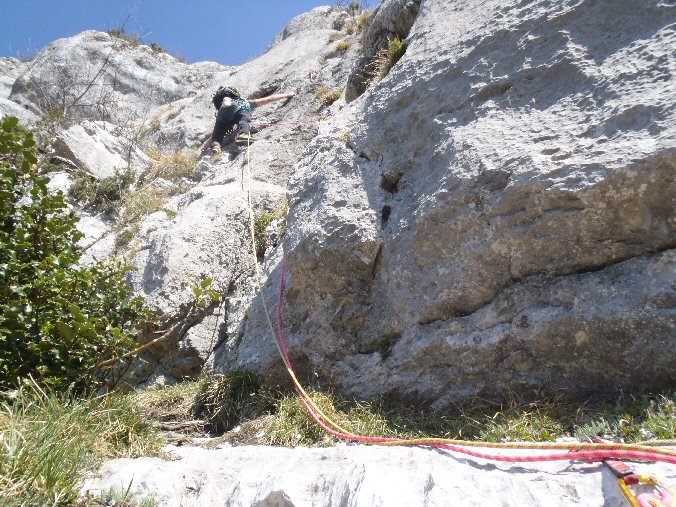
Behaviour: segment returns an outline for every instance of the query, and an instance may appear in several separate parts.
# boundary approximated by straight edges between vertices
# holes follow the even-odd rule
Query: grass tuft
[[[274,407],[275,394],[269,389],[264,387],[260,377],[254,373],[242,370],[236,370],[224,375],[217,374],[206,378],[201,382],[191,410],[195,416],[205,419],[209,430],[214,433],[221,433],[230,429],[243,422],[257,418],[270,413]]]
[[[327,107],[331,105],[335,102],[342,96],[343,90],[332,90],[326,86],[320,86],[315,93],[315,96],[320,103],[325,107]]]
[[[348,51],[351,46],[351,45],[350,41],[346,40],[341,40],[336,47],[336,50],[340,53],[344,53]]]
[[[376,79],[382,79],[389,73],[392,68],[403,56],[407,49],[407,45],[403,40],[398,37],[388,39],[388,45],[377,53],[372,63],[373,74]]]
[[[71,505],[77,498],[79,480],[84,472],[95,467],[104,459],[158,454],[163,440],[148,424],[142,421],[139,411],[134,407],[130,398],[114,395],[104,397],[79,399],[67,394],[61,395],[44,390],[31,380],[12,393],[0,405],[0,505]]]

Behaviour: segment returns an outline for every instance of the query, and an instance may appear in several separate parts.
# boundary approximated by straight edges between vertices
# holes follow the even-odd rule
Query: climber
[[[220,87],[212,98],[214,106],[218,110],[212,134],[204,143],[201,148],[201,154],[211,147],[212,153],[219,153],[221,148],[235,143],[236,139],[246,139],[250,136],[251,126],[251,110],[269,103],[294,97],[295,93],[274,94],[263,98],[248,100],[241,97],[239,89],[228,87]]]

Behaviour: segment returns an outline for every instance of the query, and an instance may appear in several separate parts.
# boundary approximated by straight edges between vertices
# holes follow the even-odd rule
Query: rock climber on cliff
[[[202,154],[211,148],[212,153],[219,153],[222,147],[233,145],[237,139],[246,139],[250,136],[251,126],[251,113],[252,109],[280,100],[289,99],[295,96],[294,92],[270,95],[262,98],[247,100],[241,96],[239,89],[228,87],[219,87],[212,99],[214,105],[217,110],[215,123],[212,134],[204,143],[201,148]]]

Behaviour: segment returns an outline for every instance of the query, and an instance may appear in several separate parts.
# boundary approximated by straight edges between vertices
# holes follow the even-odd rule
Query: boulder
[[[13,86],[10,99],[38,114],[46,114],[70,120],[84,119],[105,120],[120,124],[145,118],[156,108],[188,95],[192,91],[200,87],[207,67],[191,70],[190,66],[165,53],[155,53],[149,46],[133,44],[121,38],[106,33],[89,30],[72,37],[54,41],[41,50],[32,63],[30,68],[17,79]]]
[[[142,294],[151,308],[169,317],[180,316],[183,310],[194,300],[193,287],[203,280],[213,279],[212,288],[222,294],[223,303],[208,313],[183,336],[161,348],[154,348],[152,354],[162,372],[178,378],[198,375],[207,360],[226,336],[229,298],[236,297],[239,289],[252,274],[254,261],[250,241],[247,195],[240,181],[196,187],[173,203],[178,215],[149,232],[147,242],[132,260],[138,270],[130,275],[130,280],[136,292]],[[256,209],[273,209],[283,198],[285,189],[265,183],[252,183],[252,203]]]
[[[21,61],[15,58],[8,57],[0,58],[0,99],[8,99],[13,85],[19,76],[28,69],[29,64]]]
[[[97,179],[107,178],[130,169],[138,175],[149,165],[150,159],[135,143],[135,139],[128,139],[115,134],[115,126],[109,123],[100,121],[83,121],[82,123],[74,125],[60,133],[53,144],[54,154],[72,161],[76,166]]]

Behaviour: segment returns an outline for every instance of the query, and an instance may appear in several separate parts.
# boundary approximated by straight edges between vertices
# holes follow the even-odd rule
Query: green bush
[[[91,209],[111,215],[115,214],[121,206],[121,201],[126,191],[133,182],[134,176],[132,170],[126,170],[115,174],[97,181],[86,175],[78,178],[74,181],[69,190],[69,197],[80,203],[84,209]]]
[[[93,387],[101,377],[95,366],[102,360],[121,355],[134,347],[144,325],[149,325],[153,317],[140,297],[132,297],[124,278],[127,268],[117,261],[85,267],[78,264],[82,252],[76,244],[83,235],[74,227],[78,219],[67,215],[63,193],[50,193],[47,187],[48,178],[38,174],[35,168],[36,158],[32,134],[21,127],[16,118],[9,117],[0,122],[0,262],[0,389],[15,386],[21,378],[33,376],[39,383],[61,389],[71,385],[77,390]]]

